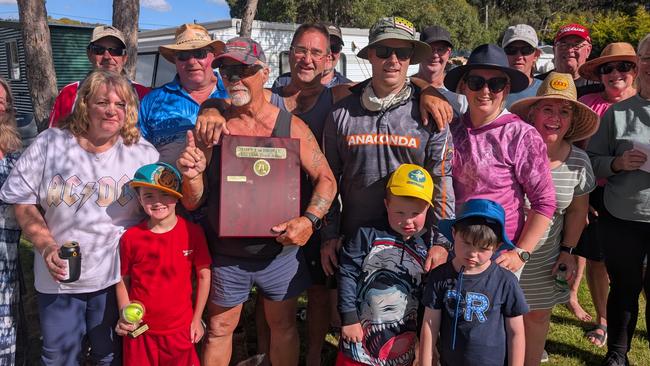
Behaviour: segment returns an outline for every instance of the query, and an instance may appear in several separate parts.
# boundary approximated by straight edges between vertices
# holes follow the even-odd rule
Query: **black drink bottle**
[[[81,254],[80,250],[79,243],[72,241],[68,241],[60,248],[59,253],[59,257],[66,262],[67,266],[67,278],[60,282],[67,283],[73,282],[79,279],[81,270]]]

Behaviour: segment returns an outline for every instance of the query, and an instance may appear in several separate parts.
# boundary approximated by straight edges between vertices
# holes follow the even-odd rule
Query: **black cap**
[[[451,40],[450,34],[447,29],[439,26],[429,26],[422,31],[420,35],[420,41],[430,44],[434,42],[442,41],[448,43],[451,48],[453,48],[453,44]]]

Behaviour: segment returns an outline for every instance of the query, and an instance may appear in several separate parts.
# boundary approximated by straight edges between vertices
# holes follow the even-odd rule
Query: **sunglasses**
[[[125,47],[109,48],[93,44],[92,44],[88,46],[88,50],[89,50],[91,54],[98,55],[103,55],[107,50],[111,56],[124,56],[126,53]]]
[[[489,90],[493,93],[497,93],[503,91],[508,84],[508,79],[505,77],[497,77],[486,80],[486,79],[480,76],[471,75],[465,77],[464,80],[469,89],[473,91],[478,91],[482,89],[487,83]]]
[[[630,72],[631,70],[635,68],[635,64],[631,62],[625,62],[611,63],[607,63],[600,66],[597,71],[600,75],[604,75],[609,74],[615,70],[622,73],[626,72]]]
[[[394,48],[385,46],[374,46],[370,48],[375,49],[375,53],[377,57],[383,59],[387,59],[394,53],[399,60],[403,61],[411,58],[414,51],[413,47],[398,48]]]
[[[342,49],[343,46],[339,44],[331,44],[330,49],[332,54],[333,53],[339,53],[343,50]]]
[[[527,46],[518,47],[514,46],[507,46],[503,49],[507,55],[513,56],[519,53],[523,56],[527,56],[532,54],[535,52],[535,48],[529,45],[525,45]]]
[[[192,58],[194,58],[198,60],[202,60],[206,58],[207,57],[210,50],[206,49],[207,48],[203,48],[201,49],[197,49],[193,50],[183,51],[176,52],[175,56],[178,61],[187,61],[191,59]]]
[[[219,72],[222,77],[232,82],[238,81],[256,74],[263,67],[260,65],[246,65],[240,64],[238,65],[223,65],[219,67]]]

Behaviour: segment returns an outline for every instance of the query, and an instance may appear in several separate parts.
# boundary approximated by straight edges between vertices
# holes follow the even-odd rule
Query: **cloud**
[[[226,0],[208,0],[208,2],[213,3],[220,6],[228,6],[228,2],[227,4]],[[0,0],[1,1],[3,0]]]
[[[141,4],[143,8],[148,8],[156,11],[163,12],[170,11],[171,9],[171,5],[166,1],[168,0],[142,0]],[[6,1],[4,0],[0,0],[1,1]]]
[[[16,0],[0,0],[0,5],[5,5],[7,4],[12,5],[16,4]]]

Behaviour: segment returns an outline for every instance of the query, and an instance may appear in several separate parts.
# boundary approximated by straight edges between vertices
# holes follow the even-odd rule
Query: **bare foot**
[[[579,303],[576,295],[572,292],[570,296],[570,300],[566,305],[569,310],[573,313],[576,318],[584,322],[588,322],[592,320],[592,316],[583,309]]]

